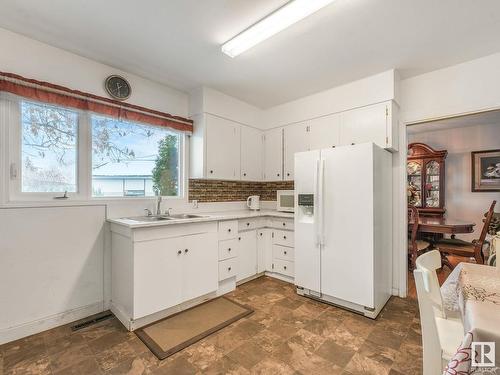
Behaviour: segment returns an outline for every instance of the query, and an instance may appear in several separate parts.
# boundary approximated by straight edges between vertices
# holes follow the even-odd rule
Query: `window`
[[[97,197],[141,197],[159,194],[163,196],[180,196],[180,159],[179,155],[181,139],[180,135],[165,128],[117,120],[100,116],[95,115],[91,117],[92,139],[92,196]]]
[[[1,96],[0,101],[1,120],[5,118],[9,125],[5,134],[9,136],[5,143],[0,139],[1,144],[9,148],[4,171],[8,174],[8,199],[13,201],[32,200],[50,200],[61,197],[67,191],[67,197],[73,199],[151,197],[160,194],[166,197],[183,197],[183,174],[184,138],[183,133],[167,127],[150,125],[107,117],[89,112],[25,100],[10,96]]]
[[[22,171],[21,192],[33,193],[62,192],[77,192],[77,153],[78,131],[78,114],[73,111],[52,106],[27,102],[21,102],[21,155]]]

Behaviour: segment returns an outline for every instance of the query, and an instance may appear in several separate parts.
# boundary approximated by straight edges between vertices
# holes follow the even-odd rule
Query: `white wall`
[[[208,87],[200,87],[190,92],[189,115],[192,118],[203,113],[207,113],[243,124],[257,128],[263,128],[263,117],[264,113],[261,109]]]
[[[415,122],[496,108],[500,107],[500,53],[499,53],[421,75],[401,81],[401,117],[404,122]]]
[[[390,100],[399,101],[399,76],[397,72],[393,70],[389,70],[372,76],[337,87],[267,109],[264,114],[265,120],[264,127],[267,129],[299,122],[335,113]]]
[[[500,145],[500,123],[496,123],[428,132],[409,135],[408,142],[421,142],[427,144],[437,150],[448,149],[448,155],[446,159],[446,172],[445,205],[447,217],[476,222],[475,232],[471,234],[459,235],[458,237],[470,241],[479,237],[482,226],[483,215],[488,209],[491,203],[495,199],[500,202],[500,192],[471,192],[471,151],[476,151],[492,149],[498,149]],[[500,210],[497,206],[496,211]]]
[[[188,94],[140,77],[57,48],[0,28],[0,45],[3,52],[0,55],[0,71],[14,73],[30,78],[61,85],[69,88],[91,93],[102,96],[107,96],[104,86],[105,78],[112,74],[118,74],[123,76],[130,82],[132,89],[131,97],[127,101],[133,104],[139,105],[180,116],[188,116]]]

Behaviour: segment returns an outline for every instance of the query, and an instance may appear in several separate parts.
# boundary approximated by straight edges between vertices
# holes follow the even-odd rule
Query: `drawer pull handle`
[[[228,252],[231,252],[231,248],[228,248]]]
[[[228,232],[231,232],[231,229],[229,227]]]
[[[187,252],[190,250],[186,249],[184,251],[185,253],[189,253]]]
[[[228,271],[231,271],[231,267],[228,267]]]
[[[177,254],[179,255],[183,252],[181,250],[178,250]]]
[[[238,237],[238,240],[241,241],[241,237]]]
[[[246,176],[248,174],[244,173],[243,172],[243,176]]]
[[[287,173],[287,176],[290,176],[290,173]]]
[[[287,268],[285,265],[284,267],[285,271]]]
[[[264,234],[261,232],[260,235],[261,236]]]
[[[251,224],[247,222],[246,225],[249,226]]]
[[[282,238],[286,240],[286,236],[282,236],[284,237]]]
[[[280,173],[277,173],[278,178],[280,175]]]
[[[210,170],[210,173],[213,174],[213,170]]]
[[[284,222],[281,224],[284,226],[286,226],[286,223]]]
[[[287,253],[287,251],[284,251],[285,256]]]

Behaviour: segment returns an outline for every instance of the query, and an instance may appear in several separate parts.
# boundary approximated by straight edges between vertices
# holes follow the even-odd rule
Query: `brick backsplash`
[[[276,190],[290,190],[294,189],[294,181],[288,181],[259,182],[245,181],[233,181],[205,179],[189,179],[188,200],[198,200],[198,202],[216,202],[245,201],[251,195],[259,195],[263,201],[276,201]]]

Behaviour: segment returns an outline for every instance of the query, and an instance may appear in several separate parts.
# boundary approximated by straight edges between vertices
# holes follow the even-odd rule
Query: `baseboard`
[[[289,283],[294,284],[294,277],[291,277],[280,274],[273,272],[266,271],[265,274],[267,276],[281,280]]]
[[[101,301],[96,303],[70,310],[57,314],[39,319],[34,321],[11,327],[0,329],[0,345],[38,333],[85,318],[91,315],[99,313],[105,310],[103,301]]]

